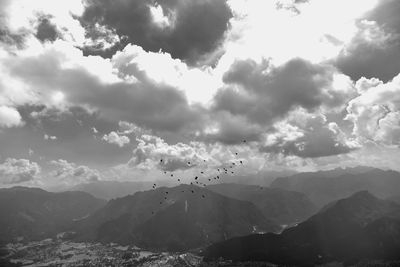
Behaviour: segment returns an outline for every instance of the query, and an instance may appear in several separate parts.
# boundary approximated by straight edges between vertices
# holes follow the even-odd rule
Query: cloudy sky
[[[183,178],[197,171],[216,168],[237,157],[245,160],[245,165],[237,171],[241,174],[286,170],[308,171],[346,166],[365,165],[400,170],[400,1],[393,0],[152,0],[0,0],[0,186],[24,185],[57,186],[100,180],[161,180],[164,171],[172,171]]]

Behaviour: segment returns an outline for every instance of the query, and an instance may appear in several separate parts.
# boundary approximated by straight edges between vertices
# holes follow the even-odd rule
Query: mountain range
[[[245,185],[230,183],[226,183],[222,184],[209,185],[207,188],[212,191],[228,197],[248,201],[256,205],[264,215],[265,217],[275,221],[280,225],[284,224],[288,225],[303,221],[312,215],[317,211],[315,205],[309,200],[307,196],[299,192],[289,191],[278,188],[274,188],[262,187],[254,185]]]
[[[133,194],[139,191],[144,191],[152,189],[153,182],[160,186],[165,186],[169,187],[176,186],[173,182],[168,180],[152,181],[124,181],[106,180],[102,181],[100,180],[87,183],[78,184],[67,188],[61,188],[62,191],[81,191],[86,192],[98,198],[109,200],[111,199],[118,198]],[[296,172],[287,170],[278,172],[272,171],[262,171],[255,174],[243,175],[235,175],[227,177],[223,177],[218,181],[247,185],[254,185],[269,186],[273,180],[279,177],[287,176],[295,174]],[[60,192],[60,187],[56,188],[49,188],[48,191]]]
[[[335,200],[343,198],[359,191],[366,190],[381,198],[387,198],[396,195],[400,195],[400,173],[395,171],[378,169],[367,167],[356,167],[342,169],[342,168],[326,171],[298,173],[292,176],[278,178],[271,184],[271,188],[279,188],[303,193],[308,196],[315,205],[321,207]]]
[[[111,199],[123,197],[128,195],[133,194],[139,191],[143,191],[151,189],[153,184],[152,182],[142,181],[94,181],[96,182],[85,183],[76,185],[68,189],[71,191],[81,191],[86,192],[98,198],[109,200]]]

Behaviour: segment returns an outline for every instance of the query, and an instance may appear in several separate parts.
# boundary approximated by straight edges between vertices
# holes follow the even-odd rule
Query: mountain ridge
[[[83,239],[105,242],[117,242],[123,244],[139,244],[145,247],[156,249],[179,250],[185,248],[184,244],[188,244],[188,248],[200,247],[223,238],[220,233],[226,232],[227,237],[252,233],[255,228],[260,231],[278,231],[280,227],[267,219],[255,205],[249,202],[226,197],[213,192],[207,189],[192,185],[180,185],[172,188],[163,187],[148,191],[138,192],[132,195],[110,201],[102,208],[80,223],[80,231],[83,235]],[[205,235],[197,235],[195,240],[190,240],[191,237],[182,234],[181,230],[186,228],[194,231],[200,229],[205,232]],[[154,232],[159,232],[159,236],[166,236],[164,241],[154,236]],[[162,232],[173,233],[169,237]],[[187,225],[179,222],[186,221]]]
[[[94,197],[87,193],[70,191],[57,193],[49,192],[39,188],[19,187],[6,188],[0,189],[0,214],[2,214],[0,221],[0,243],[10,242],[20,237],[29,240],[35,240],[48,237],[69,229],[72,225],[74,220],[81,218],[85,216],[104,205],[105,201]]]
[[[303,193],[309,197],[313,203],[320,207],[337,199],[343,198],[362,190],[367,190],[381,198],[386,198],[391,196],[400,194],[400,173],[392,170],[384,170],[373,168],[361,168],[345,169],[315,172],[316,173],[302,173],[287,177],[277,178],[271,185],[272,188],[280,188]]]

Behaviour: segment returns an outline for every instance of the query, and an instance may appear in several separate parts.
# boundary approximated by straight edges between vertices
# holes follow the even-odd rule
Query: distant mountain
[[[133,194],[139,191],[143,191],[151,189],[153,182],[137,181],[98,181],[94,182],[82,184],[79,184],[69,189],[72,191],[81,191],[86,192],[98,198],[109,200],[114,198],[118,198]]]
[[[256,205],[263,213],[266,218],[271,219],[280,224],[289,224],[297,223],[306,219],[312,215],[317,211],[313,203],[304,194],[292,191],[282,190],[284,189],[263,187],[252,185],[231,184],[219,184],[208,186],[207,188],[212,191],[228,197],[248,201]]]
[[[17,238],[22,237],[26,240],[45,238],[64,230],[68,229],[74,221],[88,215],[105,204],[105,201],[95,198],[89,194],[82,192],[73,192],[51,193],[38,188],[18,187],[12,187],[14,188],[0,189],[0,243],[11,242],[16,240]]]
[[[330,202],[339,199],[347,197],[356,192],[363,190],[367,190],[378,197],[385,198],[395,195],[400,195],[400,173],[393,171],[387,171],[365,167],[355,167],[357,168],[337,169],[327,171],[323,171],[297,174],[289,177],[279,178],[274,181],[271,185],[272,188],[278,188],[300,192],[306,194],[317,206],[321,207]]]
[[[278,231],[279,227],[271,221],[267,220],[259,210],[252,203],[229,198],[200,187],[188,185],[181,185],[173,188],[164,188],[143,192],[138,192],[132,195],[110,201],[107,205],[83,221],[79,225],[83,240],[94,240],[104,242],[115,242],[123,244],[134,244],[145,248],[176,251],[196,248],[233,237],[245,235],[256,232],[263,232]]]
[[[311,218],[295,227],[287,229],[280,235],[275,234],[253,235],[231,239],[211,246],[204,252],[206,260],[215,259],[220,257],[240,261],[265,261],[280,264],[286,264],[304,266],[310,266],[335,261],[349,263],[354,263],[364,259],[400,260],[400,206],[390,201],[378,199],[366,191],[361,191],[348,198],[334,202],[326,206]]]
[[[293,175],[297,173],[297,172],[292,170],[272,171],[267,171],[263,170],[253,174],[241,175],[231,175],[227,177],[221,177],[221,182],[226,183],[234,183],[238,184],[251,185],[270,186],[270,185],[276,178],[281,177],[285,177]]]

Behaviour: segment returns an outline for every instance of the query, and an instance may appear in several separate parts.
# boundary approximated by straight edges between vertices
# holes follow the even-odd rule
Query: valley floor
[[[78,243],[67,241],[47,239],[40,241],[30,242],[26,244],[19,243],[9,244],[5,247],[8,254],[2,258],[8,261],[10,266],[64,266],[68,267],[77,266],[139,266],[143,267],[150,266],[200,266],[202,258],[189,253],[180,254],[164,253],[156,253],[145,251],[133,246],[120,246],[116,244],[84,243]]]
[[[0,258],[0,266],[5,267],[23,266],[26,267],[53,267],[57,266],[68,267],[118,267],[123,266],[152,267],[156,266],[163,267],[278,267],[278,265],[262,262],[243,262],[237,263],[227,260],[221,260],[210,262],[203,262],[202,257],[191,253],[171,253],[163,252],[161,253],[146,251],[134,246],[121,246],[117,244],[83,243],[79,243],[58,239],[47,239],[43,240],[26,243],[14,243],[6,245]],[[400,267],[400,262],[377,262],[362,262],[352,266],[357,267]],[[331,263],[329,264],[321,265],[321,267],[343,267],[342,263]]]

